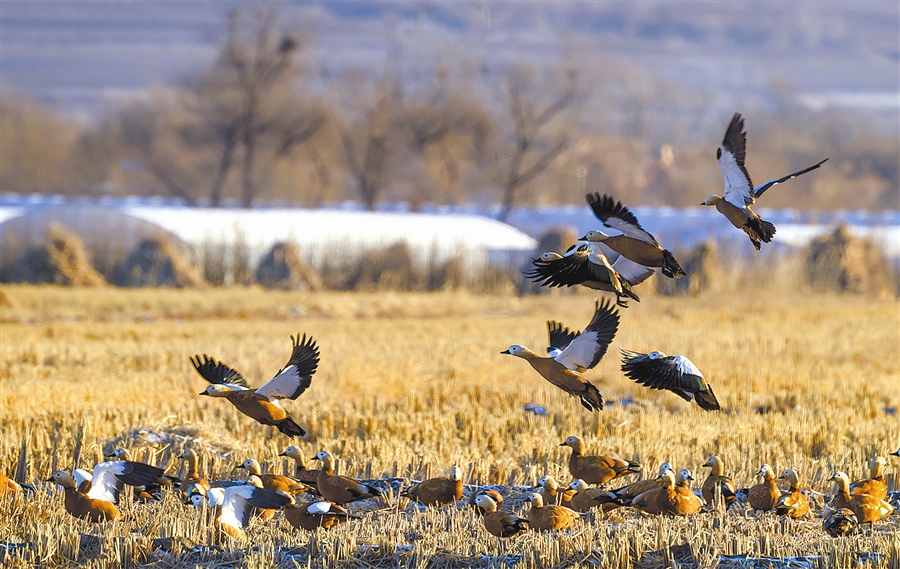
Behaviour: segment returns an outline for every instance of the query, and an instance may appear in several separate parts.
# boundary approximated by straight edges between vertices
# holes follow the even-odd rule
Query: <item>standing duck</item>
[[[570,473],[573,478],[583,480],[586,484],[602,485],[620,477],[634,473],[639,473],[642,467],[638,463],[609,456],[601,456],[585,455],[585,445],[581,438],[573,435],[568,437],[560,446],[568,446],[573,449],[568,462]]]
[[[449,477],[438,477],[429,479],[414,485],[406,490],[403,494],[413,501],[428,506],[450,505],[462,498],[463,493],[462,470],[459,466],[454,465],[450,470]]]
[[[664,352],[654,351],[646,354],[620,349],[623,358],[621,368],[625,375],[640,384],[651,388],[668,390],[689,402],[695,399],[699,407],[707,411],[719,410],[720,406],[710,386],[697,366],[684,355],[667,356]]]
[[[252,389],[240,373],[204,354],[202,358],[198,355],[191,358],[191,362],[199,374],[211,384],[200,395],[224,398],[228,400],[242,413],[262,424],[274,426],[285,435],[292,437],[305,435],[305,430],[295,423],[288,412],[280,403],[281,399],[296,399],[309,387],[319,361],[319,350],[312,338],[307,339],[305,333],[302,338],[292,336],[293,350],[288,363],[267,382],[258,388]]]
[[[712,506],[717,492],[719,493],[724,501],[726,508],[730,507],[736,496],[737,489],[733,481],[728,477],[724,475],[724,467],[718,456],[712,454],[702,466],[710,468],[710,473],[704,482],[701,488],[702,495],[707,504]]]
[[[736,112],[728,126],[721,146],[717,150],[717,159],[724,181],[724,198],[711,193],[700,205],[713,206],[737,228],[741,229],[747,234],[755,248],[759,250],[762,242],[769,243],[777,230],[773,224],[764,220],[749,207],[769,188],[820,167],[828,158],[814,165],[776,180],[773,180],[754,188],[745,166],[746,146],[746,134],[744,130],[744,122],[741,114]]]
[[[315,459],[322,461],[323,466],[319,473],[317,484],[318,492],[327,500],[342,505],[350,502],[372,498],[381,495],[382,491],[372,486],[367,485],[346,476],[339,476],[334,474],[334,457],[329,451],[321,450],[316,454]]]
[[[774,510],[777,503],[781,496],[781,492],[777,486],[776,481],[775,472],[768,464],[764,464],[756,474],[763,477],[763,481],[759,484],[752,486],[748,492],[748,503],[753,510],[766,512]]]
[[[584,407],[592,412],[603,408],[602,396],[597,388],[580,374],[596,366],[605,354],[617,331],[619,322],[618,311],[614,309],[608,301],[601,303],[597,300],[593,317],[583,332],[573,333],[565,332],[565,345],[554,347],[553,322],[548,323],[551,329],[551,357],[542,357],[522,345],[514,345],[500,353],[523,358],[543,377],[552,384],[573,396],[577,396]]]
[[[608,235],[600,231],[590,231],[580,240],[602,243],[617,253],[642,266],[649,267],[659,267],[664,275],[670,278],[684,277],[684,272],[670,251],[662,248],[651,234],[642,228],[635,215],[620,202],[608,195],[596,193],[589,193],[585,197],[595,216],[607,227],[620,231],[621,235]]]
[[[809,514],[809,500],[803,492],[800,486],[800,478],[798,473],[792,469],[788,469],[778,478],[787,480],[790,484],[788,491],[781,496],[775,506],[776,513],[780,515],[786,515],[793,519],[801,519]]]
[[[508,512],[498,511],[498,505],[487,493],[482,493],[475,496],[475,503],[482,515],[485,528],[488,532],[496,537],[503,538],[512,537],[528,530],[529,520],[520,518]]]
[[[317,481],[319,469],[309,469],[306,463],[305,456],[297,446],[291,445],[286,448],[279,456],[285,456],[295,460],[295,467],[294,478],[306,484],[314,487]]]
[[[569,529],[575,526],[580,517],[578,513],[566,507],[555,505],[550,505],[544,506],[542,496],[537,493],[530,494],[531,508],[528,512],[526,518],[533,529],[544,531]]]
[[[191,502],[192,496],[196,495],[205,496],[210,487],[210,483],[200,475],[198,467],[198,458],[194,450],[186,449],[179,458],[187,461],[187,477],[183,482],[181,488],[186,500]]]

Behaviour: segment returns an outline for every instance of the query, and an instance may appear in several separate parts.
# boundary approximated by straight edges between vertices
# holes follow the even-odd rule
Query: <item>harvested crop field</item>
[[[317,532],[293,529],[280,517],[251,524],[247,545],[217,534],[210,513],[185,505],[179,493],[168,493],[160,503],[134,504],[123,498],[124,521],[93,524],[66,514],[61,490],[43,482],[56,469],[89,468],[113,447],[129,447],[139,457],[186,474],[177,457],[188,447],[196,450],[207,478],[236,478],[235,466],[252,456],[272,472],[289,473],[294,465],[278,454],[294,443],[310,458],[323,448],[337,456],[340,474],[368,479],[437,477],[458,463],[466,485],[497,485],[507,497],[505,506],[524,516],[526,496],[544,473],[569,483],[567,435],[583,436],[589,453],[608,454],[639,462],[650,477],[664,460],[693,471],[697,489],[708,472],[701,466],[710,454],[718,455],[739,488],[751,486],[762,463],[799,470],[812,490],[831,496],[836,469],[861,479],[869,457],[885,455],[887,487],[897,491],[900,459],[887,455],[900,445],[900,311],[897,300],[848,295],[749,292],[696,298],[652,296],[621,310],[620,328],[605,358],[587,375],[601,390],[608,406],[595,414],[542,379],[527,363],[499,353],[514,343],[543,352],[550,318],[581,330],[589,321],[594,305],[591,294],[561,294],[533,297],[455,293],[350,293],[266,291],[256,287],[180,290],[3,286],[0,310],[0,473],[14,477],[24,441],[26,481],[38,487],[33,494],[0,498],[0,564],[10,567],[455,567],[787,567],[787,557],[800,556],[791,567],[900,567],[900,515],[893,515],[851,536],[831,539],[817,517],[797,522],[738,508],[680,518],[641,515],[631,508],[589,512],[573,531],[528,534],[501,541],[489,535],[465,498],[453,507],[419,509],[395,498],[350,506],[362,519]],[[321,362],[307,393],[285,405],[309,435],[295,441],[238,413],[228,402],[197,395],[207,386],[187,358],[204,353],[228,363],[257,387],[287,361],[292,333],[313,335],[321,350]],[[670,393],[641,388],[621,373],[618,348],[689,355],[714,388],[723,411],[708,413]],[[73,465],[73,452],[81,442],[80,463]],[[816,513],[826,497],[813,497]]]

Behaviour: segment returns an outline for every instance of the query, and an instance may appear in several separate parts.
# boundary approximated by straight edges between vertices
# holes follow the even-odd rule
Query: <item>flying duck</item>
[[[191,501],[193,495],[199,494],[202,498],[210,488],[210,483],[200,475],[198,468],[198,458],[196,454],[193,450],[189,449],[184,451],[179,458],[187,461],[187,468],[188,474],[181,487],[183,493],[187,501]]]
[[[743,119],[740,113],[735,112],[727,129],[721,146],[717,150],[717,159],[724,181],[724,198],[712,193],[705,198],[701,205],[714,206],[736,227],[743,230],[748,236],[756,249],[760,250],[761,242],[769,243],[777,230],[773,224],[764,220],[749,207],[769,188],[820,167],[828,158],[814,165],[776,180],[772,180],[754,188],[745,166],[746,144],[746,136]]]
[[[837,472],[830,480],[835,481],[837,488],[837,492],[830,507],[834,509],[848,508],[853,511],[860,523],[874,523],[893,512],[893,507],[886,501],[868,494],[851,494],[849,488],[849,478],[844,472]]]
[[[651,388],[668,390],[689,402],[695,399],[699,407],[707,411],[719,410],[720,406],[709,383],[705,379],[702,373],[693,362],[683,355],[667,356],[664,352],[654,351],[646,354],[620,349],[623,358],[621,368],[625,375],[640,384]]]
[[[316,502],[303,502],[285,506],[283,510],[285,518],[291,526],[298,529],[315,530],[320,527],[325,529],[329,529],[350,519],[360,519],[359,517],[351,514],[339,505],[328,501],[318,501]]]
[[[573,478],[583,480],[586,484],[602,485],[622,476],[640,472],[642,467],[638,463],[614,457],[585,455],[585,448],[583,440],[579,437],[574,435],[569,437],[559,446],[568,446],[573,449],[568,462],[569,469]]]
[[[455,465],[450,469],[449,477],[437,477],[426,480],[412,486],[401,494],[418,503],[429,506],[451,505],[463,497],[462,469]]]
[[[117,507],[119,496],[125,484],[133,486],[145,486],[153,483],[164,473],[161,469],[141,463],[122,460],[101,462],[95,466],[91,475],[90,490],[86,492],[79,490],[80,485],[70,472],[56,471],[48,480],[64,488],[65,496],[64,504],[67,511],[76,518],[85,518],[95,523],[101,521],[122,519]]]
[[[554,252],[546,252],[532,260],[533,268],[522,274],[541,286],[558,287],[568,287],[580,285],[596,290],[615,293],[617,297],[617,304],[623,308],[627,307],[625,296],[639,302],[640,298],[633,292],[633,287],[651,276],[654,271],[650,268],[639,265],[621,255],[612,265],[597,242],[578,241],[562,255]]]
[[[549,382],[573,396],[577,396],[584,407],[591,411],[601,410],[603,406],[602,396],[597,388],[580,374],[596,366],[605,354],[617,331],[619,320],[618,313],[607,300],[602,303],[595,301],[595,312],[590,322],[583,332],[573,333],[565,331],[553,336],[553,322],[548,323],[551,333],[551,353],[555,348],[559,352],[549,357],[543,357],[520,345],[514,345],[500,353],[516,356],[524,359]],[[557,342],[565,345],[554,346]]]
[[[366,499],[381,495],[382,491],[372,486],[366,485],[354,479],[343,476],[334,475],[334,457],[329,451],[321,450],[315,456],[316,460],[322,461],[323,466],[319,473],[317,483],[317,489],[324,499],[341,505],[351,502]]]
[[[158,501],[162,499],[161,491],[163,487],[169,488],[174,487],[180,487],[181,483],[180,479],[174,476],[163,474],[156,481],[140,488],[140,491],[135,494],[135,499],[145,501],[149,500]],[[132,461],[131,453],[127,449],[119,448],[105,455],[105,459],[110,460],[119,460]]]
[[[780,497],[775,507],[776,512],[780,515],[786,515],[791,518],[799,520],[808,515],[810,510],[809,505],[809,500],[800,488],[800,480],[799,475],[794,469],[788,469],[778,478],[788,480],[790,486],[787,492]]]
[[[282,508],[292,502],[292,498],[283,494],[262,488],[262,481],[252,474],[244,485],[236,485],[225,488],[221,504],[221,508],[215,522],[217,527],[226,534],[233,538],[246,541],[247,537],[245,529],[249,523],[254,508],[266,510]]]
[[[823,522],[823,526],[825,530],[830,536],[835,538],[844,536],[854,532],[858,527],[859,523],[856,515],[851,509],[841,508],[834,510],[826,516]]]
[[[684,276],[684,272],[670,251],[663,249],[652,235],[642,228],[635,215],[620,202],[608,195],[596,193],[587,193],[586,199],[593,212],[603,225],[621,232],[621,235],[608,235],[600,231],[590,231],[580,240],[603,243],[615,252],[641,266],[650,267],[660,267],[664,275],[670,278],[678,278]]]
[[[317,481],[319,470],[308,468],[306,463],[305,456],[297,446],[290,445],[278,456],[285,456],[295,460],[295,467],[294,478],[306,484],[314,487]]]
[[[702,466],[710,468],[710,473],[704,482],[701,488],[702,495],[707,504],[713,505],[718,491],[727,509],[734,501],[737,491],[737,489],[733,481],[728,477],[724,475],[724,467],[718,456],[712,454]]]
[[[479,510],[482,514],[485,527],[488,532],[493,535],[500,538],[505,538],[512,537],[528,530],[529,520],[520,518],[508,512],[498,511],[498,505],[487,493],[480,493],[475,496],[475,503]]]
[[[559,486],[555,478],[550,475],[544,475],[537,481],[540,488],[539,492],[544,499],[544,503],[560,505],[571,508],[571,500],[576,491],[568,488],[563,491],[559,491]]]
[[[223,363],[217,362],[206,355],[192,357],[191,362],[199,374],[211,384],[200,395],[226,398],[241,412],[262,424],[274,426],[285,435],[292,437],[305,435],[305,430],[295,423],[279,401],[281,399],[295,399],[309,387],[319,361],[319,350],[311,336],[307,341],[306,335],[292,337],[293,351],[288,363],[267,382],[258,388],[252,389],[247,382],[240,374]]]
[[[887,486],[883,474],[883,468],[887,462],[882,456],[872,457],[868,464],[869,472],[869,478],[856,481],[849,485],[851,494],[868,494],[885,501],[887,497]]]
[[[572,528],[580,517],[578,513],[564,506],[552,505],[543,506],[543,497],[537,493],[532,493],[530,496],[531,507],[526,516],[529,524],[534,529],[543,531],[556,530],[563,530]]]
[[[767,512],[773,510],[778,501],[781,497],[781,492],[776,483],[775,471],[767,464],[763,464],[757,474],[763,477],[763,482],[755,485],[750,488],[748,494],[748,505],[755,511],[762,511]]]

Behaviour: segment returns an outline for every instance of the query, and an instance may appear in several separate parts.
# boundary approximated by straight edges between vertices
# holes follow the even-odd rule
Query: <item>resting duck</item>
[[[186,500],[191,501],[193,495],[197,495],[204,496],[210,488],[210,483],[200,475],[198,468],[198,458],[196,454],[193,450],[188,449],[178,458],[187,461],[187,469],[188,473],[186,478],[183,482],[181,488]]]
[[[763,481],[759,484],[753,486],[749,489],[748,496],[748,503],[753,510],[766,512],[774,510],[776,504],[781,497],[781,492],[776,483],[775,471],[767,464],[763,464],[757,474],[763,477]]]
[[[242,413],[262,424],[274,426],[285,435],[292,437],[305,435],[305,430],[295,423],[278,400],[285,399],[296,399],[309,387],[319,361],[319,350],[311,336],[307,341],[305,334],[302,338],[292,336],[293,352],[287,364],[271,379],[257,389],[252,389],[247,382],[240,374],[223,363],[217,362],[206,355],[192,357],[191,362],[199,374],[211,384],[199,395],[226,398]]]
[[[780,515],[786,515],[791,518],[799,520],[808,515],[810,511],[808,498],[802,491],[800,484],[800,478],[798,473],[792,469],[788,469],[778,478],[787,480],[789,483],[789,490],[781,496],[775,506],[776,513]]]
[[[856,514],[851,509],[844,508],[831,511],[823,521],[823,526],[825,530],[830,536],[835,538],[844,536],[855,532],[859,524]]]
[[[73,475],[64,471],[57,471],[48,480],[64,488],[65,496],[65,509],[74,517],[87,519],[95,523],[108,520],[115,520],[123,518],[117,508],[120,493],[125,484],[133,486],[145,486],[154,482],[164,473],[161,469],[141,463],[121,460],[103,462],[96,465],[91,473],[90,490],[86,492],[79,490],[79,486],[84,487],[83,483],[79,484]]]
[[[883,473],[883,468],[887,463],[883,456],[872,457],[868,464],[869,474],[869,478],[856,481],[849,485],[851,494],[868,494],[885,501],[887,497],[887,487]]]
[[[478,496],[484,495],[491,499],[498,508],[502,505],[505,500],[502,494],[498,491],[492,488],[479,488],[469,496],[469,504],[475,508],[477,512],[481,513],[483,510],[477,506],[477,501]]]
[[[608,504],[605,508],[624,506],[630,506],[636,497],[647,492],[660,488],[661,476],[668,470],[673,470],[673,467],[667,462],[663,462],[658,469],[658,477],[644,479],[610,491],[605,491],[599,500]]]
[[[893,512],[893,508],[888,502],[868,494],[851,494],[849,488],[849,478],[844,472],[837,472],[830,480],[835,481],[837,488],[837,492],[831,505],[832,510],[846,508],[852,510],[860,523],[874,523]]]
[[[604,303],[595,302],[595,311],[592,319],[583,332],[573,333],[565,331],[554,338],[552,322],[548,323],[551,333],[551,357],[542,357],[522,345],[514,345],[500,353],[523,358],[543,377],[552,384],[573,396],[577,396],[584,407],[590,411],[602,410],[603,404],[602,396],[597,388],[580,374],[596,366],[605,354],[617,331],[619,322],[619,315],[607,300]],[[555,340],[563,340],[562,345],[554,346]]]
[[[359,517],[351,514],[339,505],[328,501],[318,501],[316,502],[303,502],[284,507],[284,517],[293,528],[312,530],[319,528],[329,529],[350,519],[360,519]]]
[[[725,184],[724,199],[713,193],[705,198],[701,205],[714,206],[737,228],[741,229],[747,234],[755,248],[759,250],[762,242],[769,243],[777,230],[773,224],[764,220],[749,207],[769,188],[820,167],[828,158],[814,165],[781,178],[767,182],[755,188],[745,167],[746,143],[746,134],[744,130],[744,122],[741,114],[736,112],[727,129],[721,146],[717,150],[717,159]]]
[[[610,502],[610,492],[604,490],[600,488],[591,488],[582,480],[576,478],[569,486],[569,491],[573,493],[568,504],[563,504],[577,512],[581,513],[586,512],[595,507],[608,505],[613,506]]]
[[[550,505],[544,506],[542,495],[533,492],[530,496],[531,508],[526,515],[529,525],[534,529],[544,531],[569,529],[575,526],[580,517],[578,513],[566,507],[555,505]]]
[[[590,231],[580,240],[585,241],[602,243],[620,255],[629,259],[640,266],[661,268],[663,274],[670,278],[684,277],[684,272],[670,251],[662,248],[651,234],[642,228],[635,215],[620,202],[608,195],[590,192],[586,197],[588,203],[596,217],[607,227],[620,231],[621,235],[610,236],[600,231]]]
[[[730,507],[734,500],[737,492],[737,489],[733,481],[728,477],[724,475],[724,468],[722,463],[718,456],[712,454],[702,466],[710,468],[710,473],[704,482],[701,488],[702,495],[707,504],[713,505],[717,491],[723,500],[726,508]]]
[[[571,508],[571,500],[576,491],[570,488],[560,491],[558,483],[552,475],[544,475],[538,480],[539,492],[544,499],[544,503],[560,505]]]
[[[372,486],[366,485],[352,478],[334,475],[334,457],[330,452],[323,450],[316,454],[315,459],[323,462],[323,466],[319,473],[317,484],[318,492],[327,500],[342,505],[347,503],[371,498],[382,495],[382,491]]]
[[[651,388],[668,390],[689,402],[695,399],[699,407],[707,411],[720,410],[720,406],[709,383],[705,379],[702,373],[693,362],[683,355],[667,356],[664,352],[656,351],[646,354],[620,349],[623,358],[621,368],[625,375],[640,384]]]
[[[573,435],[568,437],[560,446],[568,446],[573,449],[568,462],[570,473],[573,478],[583,480],[586,484],[602,485],[620,477],[640,472],[642,467],[638,463],[608,456],[601,456],[585,455],[585,445],[581,438]]]
[[[450,469],[449,477],[437,477],[426,480],[412,486],[401,494],[418,503],[429,506],[451,505],[463,497],[462,469],[455,465]]]
[[[523,275],[542,286],[557,287],[569,287],[579,285],[596,290],[615,293],[617,297],[617,305],[627,308],[626,296],[638,302],[641,300],[633,290],[634,286],[645,280],[653,274],[653,270],[621,257],[611,265],[600,244],[579,240],[562,255],[554,252],[545,252],[532,261],[533,268]]]
[[[498,505],[488,494],[484,493],[475,496],[475,503],[479,510],[482,514],[485,527],[488,532],[496,537],[503,538],[512,537],[528,530],[529,520],[520,518],[508,512],[498,511]]]

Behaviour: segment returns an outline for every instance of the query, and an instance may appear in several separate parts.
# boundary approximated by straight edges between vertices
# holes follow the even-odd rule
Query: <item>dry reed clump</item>
[[[538,238],[538,243],[530,258],[521,269],[520,273],[516,282],[517,289],[520,295],[527,295],[546,294],[553,290],[548,287],[543,287],[521,276],[521,273],[532,269],[532,263],[531,258],[536,258],[545,252],[556,252],[562,255],[578,238],[575,231],[570,227],[558,227],[549,229]]]
[[[363,291],[380,290],[413,291],[426,290],[427,278],[417,266],[409,246],[404,242],[397,242],[387,247],[366,252],[358,261],[341,288],[345,290]]]
[[[720,260],[717,245],[712,241],[708,241],[697,246],[685,255],[679,255],[685,276],[677,279],[661,278],[656,278],[656,291],[663,296],[678,296],[687,295],[696,296],[702,293],[716,290],[722,287],[726,276]]]
[[[95,286],[105,284],[105,279],[91,264],[90,257],[80,237],[57,224],[49,226],[47,240],[43,246],[33,248],[27,251],[12,264],[8,281],[13,282],[36,284],[53,284],[67,286]]]
[[[205,283],[199,273],[182,254],[175,245],[163,238],[150,238],[140,242],[137,247],[119,266],[112,281],[116,286],[127,287],[170,287],[179,288],[202,287]]]
[[[809,246],[805,261],[806,275],[809,283],[814,290],[820,291],[860,293],[882,295],[897,289],[891,286],[892,277],[881,252],[876,244],[870,239],[855,237],[847,226],[839,226],[832,233],[819,237]]]
[[[256,273],[256,281],[264,287],[297,291],[314,291],[322,289],[323,285],[321,280],[312,267],[302,261],[299,248],[295,244],[286,242],[281,242],[274,245],[270,251],[263,257],[258,266]]]

